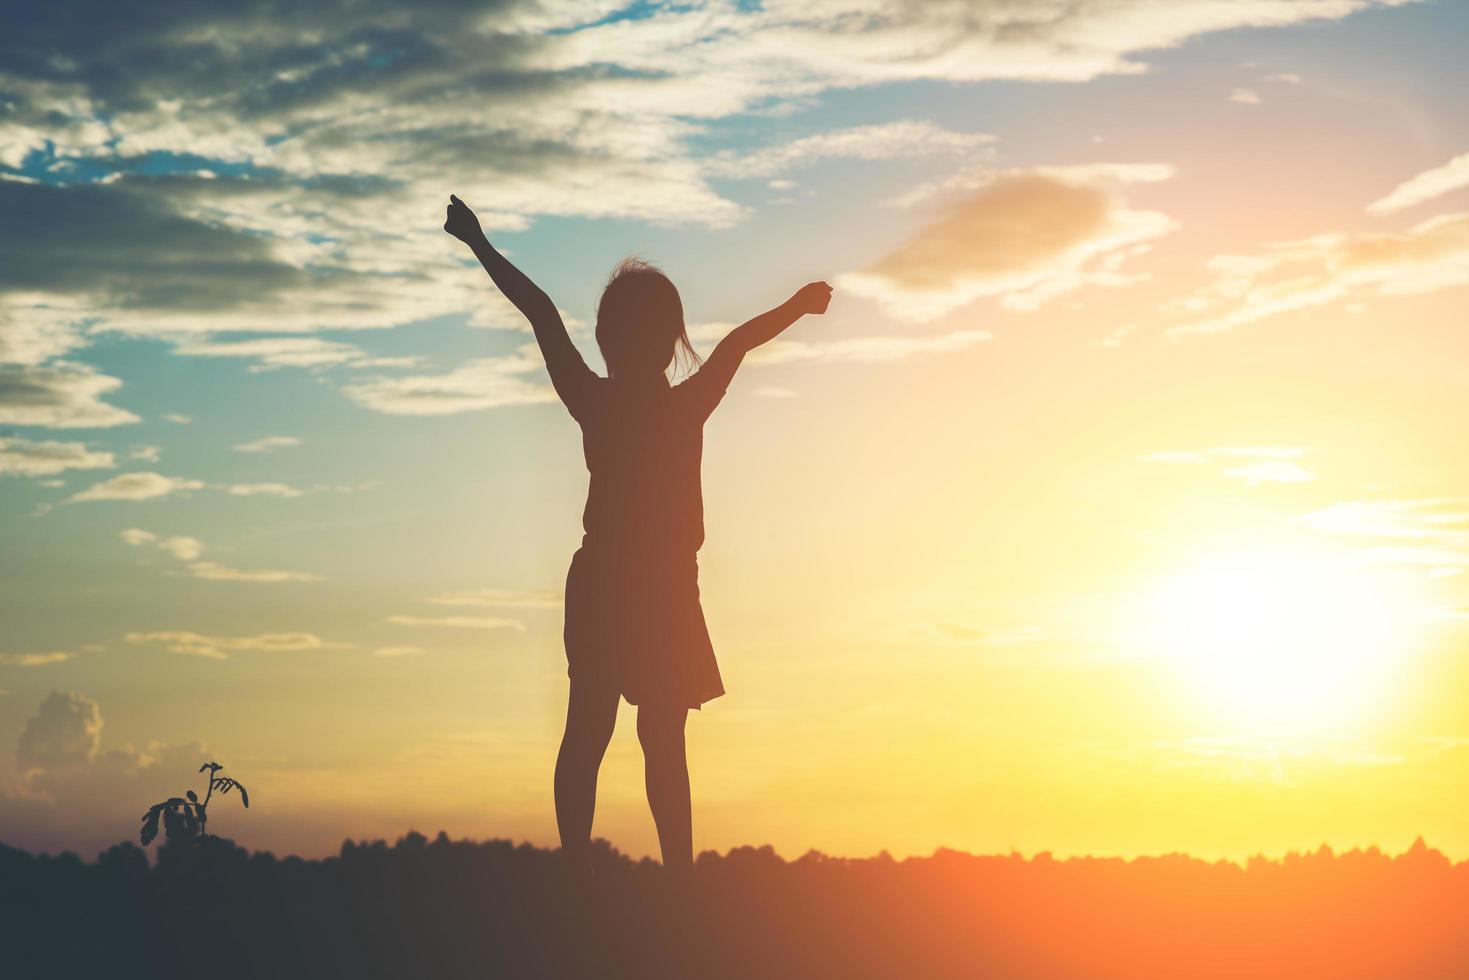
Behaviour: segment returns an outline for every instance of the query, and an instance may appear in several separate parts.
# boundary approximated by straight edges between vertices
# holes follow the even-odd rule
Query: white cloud
[[[1456,571],[1469,568],[1469,500],[1462,498],[1429,498],[1425,499],[1343,501],[1301,517],[1302,523],[1320,532],[1378,540],[1378,544],[1368,552],[1369,557],[1390,564],[1419,566],[1441,571]]]
[[[263,453],[279,448],[293,447],[301,444],[300,438],[294,436],[274,435],[247,442],[233,445],[234,451],[249,453]]]
[[[372,655],[383,658],[394,658],[423,655],[429,653],[426,649],[414,646],[389,646],[376,648]]]
[[[121,387],[121,380],[99,373],[85,365],[62,362],[55,362],[46,366],[0,366],[0,425],[36,426],[58,428],[103,428],[138,422],[138,416],[103,401],[103,397]]]
[[[97,484],[68,498],[70,502],[125,500],[134,501],[161,499],[177,493],[203,488],[204,484],[200,481],[166,476],[151,471],[123,474]]]
[[[1314,480],[1316,476],[1298,464],[1287,460],[1263,459],[1224,471],[1224,476],[1242,480],[1254,486],[1266,483],[1296,483]]]
[[[28,365],[34,366],[64,355],[85,345],[85,338],[73,324],[81,317],[81,312],[27,304],[20,300],[7,300],[0,295],[0,364]]]
[[[304,491],[286,484],[277,482],[264,482],[260,483],[245,483],[224,485],[223,489],[232,496],[271,496],[289,498],[301,496]]]
[[[777,364],[800,361],[819,361],[869,364],[907,359],[914,356],[961,351],[993,338],[989,332],[981,330],[964,330],[930,336],[879,336],[844,338],[835,340],[811,341],[777,339],[751,353],[748,359],[751,364]]]
[[[1006,648],[1032,645],[1045,640],[1044,631],[1035,626],[1025,626],[998,628],[980,627],[960,623],[935,621],[910,623],[896,631],[895,638],[900,642],[914,642],[962,647]]]
[[[151,545],[167,553],[177,560],[184,563],[192,577],[206,580],[262,583],[313,582],[322,580],[320,576],[302,572],[264,569],[254,570],[236,569],[214,561],[199,561],[205,549],[203,542],[196,538],[187,536],[172,536],[164,538],[145,529],[131,528],[121,532],[122,541],[134,546]]]
[[[36,713],[28,720],[20,736],[16,751],[16,759],[21,770],[61,767],[88,763],[97,756],[100,746],[100,736],[103,722],[99,707],[94,700],[76,692],[55,691],[43,702]]]
[[[133,546],[153,545],[181,561],[191,561],[197,559],[204,550],[203,544],[196,538],[185,536],[171,536],[163,539],[154,533],[140,528],[130,528],[121,532],[120,537],[126,543]]]
[[[49,441],[31,441],[16,437],[0,437],[0,475],[12,474],[30,477],[54,475],[69,470],[112,469],[116,464],[114,455],[110,452],[90,450],[84,443]]]
[[[262,15],[246,3],[171,22],[114,22],[114,30],[46,35],[40,22],[16,24],[7,44],[52,52],[49,60],[14,58],[6,90],[14,102],[0,126],[0,160],[15,162],[48,147],[67,164],[117,161],[154,154],[188,154],[254,167],[245,177],[214,166],[165,176],[109,173],[93,187],[52,188],[4,180],[4,186],[59,205],[11,211],[43,215],[53,234],[45,243],[18,233],[25,251],[0,258],[0,291],[21,294],[9,304],[52,321],[46,328],[0,329],[0,355],[35,366],[84,342],[78,328],[178,339],[230,331],[306,334],[333,328],[385,327],[463,311],[504,323],[475,274],[441,261],[446,247],[435,220],[444,187],[477,204],[490,228],[524,228],[537,214],[721,225],[739,220],[745,210],[710,187],[710,177],[734,164],[698,151],[701,122],[765,109],[767,119],[830,90],[917,80],[964,82],[994,79],[1073,81],[1148,70],[1140,55],[1214,32],[1334,19],[1398,0],[1220,0],[933,3],[919,0],[769,0],[761,4],[653,5],[645,16],[598,21],[616,3],[532,4],[511,1],[488,12],[450,5],[397,6],[373,2],[302,10],[291,31],[257,30]],[[766,171],[821,157],[898,153],[905,125],[912,151],[971,149],[979,137],[906,121],[856,137],[822,133],[752,156],[748,167]],[[342,344],[283,347],[271,338],[251,353],[208,338],[184,346],[199,356],[251,356],[263,366],[389,365]],[[385,411],[430,414],[423,390],[401,399],[379,384],[358,391]],[[26,424],[112,425],[135,420],[120,409],[93,409]],[[89,221],[102,207],[138,221]],[[97,238],[98,227],[132,235],[128,242]],[[83,66],[58,81],[55,63]],[[549,24],[580,29],[543,35]],[[109,72],[82,70],[106,59]],[[170,57],[187,42],[190,59]]]
[[[1129,323],[1118,327],[1104,335],[1091,341],[1094,346],[1112,350],[1120,348],[1127,339],[1139,330],[1139,326],[1135,323]]]
[[[165,420],[178,425],[186,425],[191,424],[192,420],[189,416],[178,413],[166,413],[161,417]]]
[[[185,356],[252,359],[257,362],[250,370],[259,371],[287,367],[314,369],[339,366],[365,367],[411,367],[420,359],[411,356],[393,357],[373,357],[355,345],[309,336],[288,337],[269,337],[230,341],[221,341],[205,338],[184,340],[175,345],[175,352]]]
[[[469,629],[510,629],[520,631],[526,630],[524,624],[517,620],[503,617],[469,616],[426,617],[413,615],[400,614],[388,617],[386,621],[391,624],[409,626],[427,626]]]
[[[1243,88],[1236,88],[1229,94],[1229,101],[1236,103],[1250,105],[1256,105],[1261,104],[1262,100],[1258,93],[1252,90]]]
[[[1469,283],[1469,213],[1433,217],[1403,232],[1336,233],[1271,245],[1252,255],[1224,255],[1211,260],[1208,267],[1217,275],[1213,283],[1174,305],[1176,310],[1199,318],[1170,329],[1170,335],[1217,333],[1274,316],[1367,296],[1423,294]]]
[[[158,541],[158,547],[167,552],[180,561],[192,561],[198,558],[203,550],[203,545],[198,539],[186,536],[172,536]]]
[[[382,413],[404,415],[445,415],[507,406],[537,404],[556,401],[555,391],[538,377],[534,382],[525,376],[542,373],[542,361],[523,351],[508,356],[475,359],[447,373],[401,377],[378,377],[344,385],[342,390],[360,405]]]
[[[866,160],[909,159],[921,155],[963,153],[993,142],[994,136],[981,133],[963,133],[945,129],[928,120],[904,120],[895,122],[835,129],[806,136],[784,144],[748,151],[722,151],[709,164],[710,171],[721,176],[743,178],[767,178],[793,168],[831,159],[857,159]],[[790,189],[790,182],[769,181],[773,189]]]
[[[1224,477],[1241,480],[1254,487],[1269,483],[1296,483],[1314,480],[1316,476],[1297,462],[1307,451],[1302,447],[1279,446],[1225,446],[1199,450],[1170,450],[1150,452],[1139,457],[1140,462],[1189,465],[1212,465],[1229,467],[1220,471]],[[1227,461],[1241,459],[1248,461],[1240,465],[1232,465]]]
[[[133,460],[145,462],[158,462],[161,457],[161,447],[150,445],[134,446],[128,453],[128,458]]]
[[[126,642],[137,645],[157,645],[172,653],[216,659],[225,659],[232,653],[243,652],[289,653],[348,648],[348,644],[328,641],[313,633],[301,632],[271,633],[243,636],[228,636],[208,635],[190,631],[166,630],[168,631],[134,632],[125,635]]]
[[[1367,211],[1374,214],[1390,214],[1469,186],[1469,152],[1455,157],[1443,165],[1421,173],[1404,182],[1384,197],[1368,205]]]
[[[310,573],[280,570],[242,570],[233,568],[211,561],[197,561],[189,564],[188,568],[194,577],[207,580],[258,583],[313,582],[322,580],[321,576]]]
[[[1161,213],[1130,208],[1121,194],[1123,184],[1164,179],[1172,169],[1160,164],[1125,165],[1100,164],[1074,168],[1034,168],[1024,171],[960,175],[944,184],[919,189],[904,200],[925,199],[977,180],[980,188],[969,197],[949,204],[938,219],[916,232],[906,243],[859,272],[839,276],[837,286],[878,300],[891,314],[911,320],[930,320],[983,297],[997,297],[1010,310],[1031,310],[1057,296],[1088,285],[1120,287],[1139,280],[1120,269],[1127,260],[1146,251],[1148,242],[1171,231],[1176,223]]]
[[[32,667],[43,666],[66,661],[72,659],[74,655],[70,652],[60,651],[49,651],[45,652],[9,653],[0,653],[0,666],[21,667]]]
[[[1264,81],[1296,85],[1301,84],[1304,79],[1300,74],[1291,72],[1282,72],[1265,75]]]
[[[452,606],[510,607],[539,608],[560,608],[563,600],[561,591],[552,589],[513,589],[486,588],[471,591],[448,593],[426,599],[429,604]]]

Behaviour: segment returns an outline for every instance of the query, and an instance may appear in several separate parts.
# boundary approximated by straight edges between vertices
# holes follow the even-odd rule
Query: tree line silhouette
[[[1014,978],[1463,977],[1469,961],[1469,863],[1453,864],[1420,841],[1398,857],[1373,849],[1212,863],[1181,855],[1132,859],[976,856],[943,849],[928,857],[843,859],[812,852],[788,862],[767,847],[701,853],[688,880],[679,882],[651,860],[634,861],[599,840],[594,848],[601,899],[578,903],[557,851],[499,840],[480,843],[409,833],[394,844],[345,842],[337,856],[315,861],[248,852],[221,838],[167,840],[152,863],[134,843],[117,844],[88,864],[75,855],[40,856],[0,845],[0,973],[8,977],[582,977],[979,977]]]

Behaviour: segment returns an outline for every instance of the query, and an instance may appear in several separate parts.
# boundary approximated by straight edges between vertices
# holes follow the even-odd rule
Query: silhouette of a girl
[[[556,810],[563,851],[578,882],[591,884],[590,841],[598,769],[614,728],[619,695],[638,707],[637,731],[645,756],[646,788],[666,868],[682,872],[692,864],[691,805],[684,736],[687,711],[725,693],[700,604],[696,555],[704,537],[700,472],[703,424],[720,400],[747,352],[779,335],[803,315],[825,313],[832,291],[825,282],[809,283],[781,305],[731,330],[695,374],[671,387],[666,374],[677,353],[698,364],[687,335],[679,292],[661,270],[636,260],[623,261],[614,271],[598,303],[595,335],[610,375],[604,379],[589,369],[570,339],[553,301],[487,241],[472,210],[451,194],[444,229],[470,246],[498,288],[530,321],[557,394],[580,425],[590,478],[582,545],[573,558],[566,583],[564,638],[571,680],[567,719],[555,771]]]

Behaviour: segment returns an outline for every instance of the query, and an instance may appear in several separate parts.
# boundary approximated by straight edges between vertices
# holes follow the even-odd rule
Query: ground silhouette
[[[600,885],[591,899],[577,899],[558,852],[500,840],[478,843],[410,833],[395,844],[345,842],[338,856],[317,861],[250,853],[226,841],[168,841],[152,863],[133,843],[118,844],[87,864],[74,855],[38,856],[0,845],[0,943],[7,977],[612,977],[1379,978],[1462,978],[1469,960],[1469,863],[1455,865],[1420,842],[1404,854],[1319,852],[1237,864],[1174,856],[1135,859],[974,856],[943,849],[926,858],[840,859],[814,853],[786,862],[768,847],[703,853],[687,881],[673,884],[659,864],[625,858],[600,841],[594,850]]]

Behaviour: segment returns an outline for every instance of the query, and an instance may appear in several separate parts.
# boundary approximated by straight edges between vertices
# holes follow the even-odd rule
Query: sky
[[[610,269],[628,253],[658,262],[679,286],[696,348],[818,278],[836,287],[829,310],[750,357],[706,429],[701,593],[728,692],[688,723],[697,849],[768,843],[787,855],[1006,851],[1243,857],[1327,846],[1403,848],[1419,835],[1457,859],[1469,858],[1469,474],[1461,428],[1469,398],[1469,130],[1468,6],[1443,0],[1221,0],[620,2],[108,4],[88,1],[7,9],[0,70],[0,841],[88,855],[131,834],[148,805],[195,785],[208,758],[250,787],[252,809],[211,810],[211,828],[250,847],[321,856],[351,838],[434,832],[554,843],[550,776],[566,702],[560,601],[587,483],[576,425],[555,401],[527,327],[441,223],[450,192],[476,208],[492,241],[554,297],[591,365],[595,301]],[[657,851],[627,705],[603,770],[595,832],[635,855]]]

